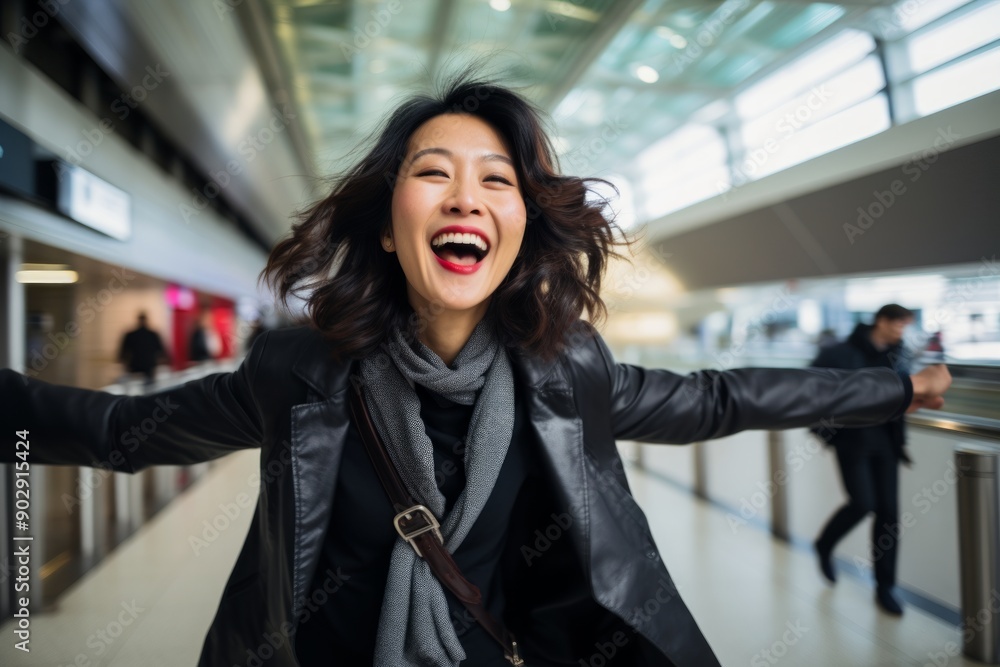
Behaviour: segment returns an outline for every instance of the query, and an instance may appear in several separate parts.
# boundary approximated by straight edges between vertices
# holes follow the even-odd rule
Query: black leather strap
[[[513,665],[525,665],[518,652],[516,638],[482,604],[481,590],[465,577],[450,553],[444,546],[437,524],[437,520],[428,509],[418,504],[407,491],[373,423],[365,401],[360,383],[354,382],[350,394],[350,409],[375,470],[397,514],[394,527],[427,563],[434,574],[463,604],[477,621],[503,648],[506,659]]]

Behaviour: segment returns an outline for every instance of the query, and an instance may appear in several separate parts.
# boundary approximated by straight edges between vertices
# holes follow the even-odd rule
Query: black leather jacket
[[[302,615],[329,517],[348,417],[347,389],[354,364],[333,362],[323,337],[308,328],[276,330],[259,337],[237,372],[212,375],[158,394],[135,398],[52,385],[0,370],[3,433],[30,428],[31,462],[112,467],[130,473],[156,464],[192,464],[251,447],[261,447],[259,502],[246,540],[203,646],[201,666],[260,665],[288,667],[297,665],[291,638]],[[589,324],[581,320],[570,334],[565,352],[548,363],[510,349],[517,383],[525,393],[531,424],[540,442],[554,497],[574,519],[562,543],[575,554],[582,577],[574,594],[561,593],[567,619],[583,604],[611,613],[634,630],[626,639],[636,650],[631,664],[706,667],[719,663],[670,580],[642,512],[630,494],[615,440],[632,440],[653,443],[687,443],[725,436],[742,430],[805,427],[821,421],[854,426],[876,424],[900,416],[911,400],[912,384],[890,369],[745,369],[698,372],[687,376],[615,362],[603,340]],[[3,438],[2,461],[15,461],[12,438]]]

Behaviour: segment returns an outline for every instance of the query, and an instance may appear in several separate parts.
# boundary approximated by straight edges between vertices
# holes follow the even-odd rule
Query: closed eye
[[[505,176],[499,175],[494,174],[487,177],[486,180],[489,181],[496,181],[504,183],[508,185],[513,185]]]

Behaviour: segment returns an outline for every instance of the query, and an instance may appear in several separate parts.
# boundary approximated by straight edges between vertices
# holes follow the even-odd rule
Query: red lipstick
[[[487,255],[491,246],[488,238],[483,231],[473,226],[450,225],[437,231],[432,239],[442,234],[450,233],[463,234],[467,233],[476,235],[482,238],[487,244]],[[435,258],[443,268],[460,274],[467,275],[471,274],[477,271],[482,264],[482,260],[470,265],[461,265],[444,259],[434,253]]]
[[[471,274],[478,270],[482,264],[482,260],[471,265],[459,265],[444,259],[435,255],[435,257],[442,267],[451,271],[462,274]]]

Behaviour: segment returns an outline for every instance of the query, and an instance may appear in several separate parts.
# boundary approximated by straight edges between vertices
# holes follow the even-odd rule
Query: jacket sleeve
[[[186,465],[217,458],[238,449],[259,446],[262,438],[261,412],[253,391],[257,370],[266,345],[266,334],[259,337],[238,369],[234,372],[213,374],[167,390],[143,396],[120,396],[101,391],[54,385],[24,376],[9,369],[0,369],[0,400],[4,406],[0,422],[0,462],[14,462],[16,432],[28,431],[30,463],[100,467],[126,472],[136,472],[151,465]]]
[[[611,384],[611,419],[615,438],[665,444],[682,444],[722,437],[748,429],[786,429],[818,425],[830,429],[880,424],[903,415],[912,400],[912,384],[908,376],[904,377],[887,368],[849,370],[818,368],[794,369],[748,368],[719,371],[706,370],[680,375],[664,369],[650,369],[614,361],[604,341],[598,336],[596,340],[607,365]]]

